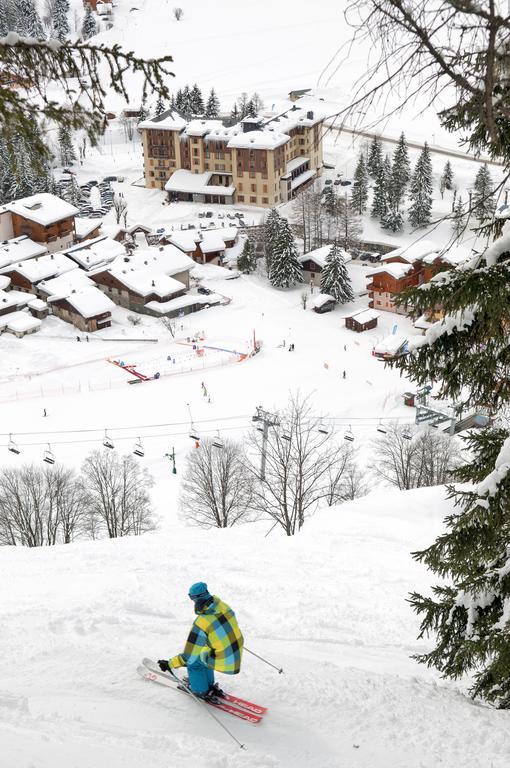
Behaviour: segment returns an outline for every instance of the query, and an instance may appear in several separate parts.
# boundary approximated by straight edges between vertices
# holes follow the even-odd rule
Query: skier
[[[184,652],[166,660],[160,659],[157,664],[164,673],[183,666],[187,667],[190,688],[195,695],[205,700],[225,695],[214,681],[214,670],[228,674],[239,674],[244,640],[233,610],[216,596],[211,595],[206,584],[201,581],[191,586],[188,594],[194,605],[196,616],[185,645]]]

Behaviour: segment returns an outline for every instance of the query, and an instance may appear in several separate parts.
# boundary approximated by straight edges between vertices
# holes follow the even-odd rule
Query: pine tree
[[[165,106],[162,98],[160,94],[156,101],[154,113],[155,111],[155,116],[160,116],[165,110]]]
[[[247,104],[246,107],[246,117],[252,117],[252,118],[256,117],[257,113],[257,111],[254,104],[252,100],[250,99]]]
[[[389,209],[383,217],[381,223],[383,228],[393,232],[397,232],[403,230],[404,221],[402,213],[400,211],[393,208],[394,209]]]
[[[398,211],[405,197],[407,186],[411,177],[410,164],[407,145],[404,133],[402,132],[393,157],[392,173],[389,183],[389,196],[391,200],[391,205],[394,210]]]
[[[18,16],[17,25],[17,31],[21,36],[39,39],[44,39],[42,24],[38,14],[33,0],[17,0],[17,10]],[[0,14],[2,9],[0,7]]]
[[[338,228],[336,240],[340,247],[346,251],[350,251],[359,247],[362,229],[361,224],[360,217],[354,209],[351,201],[346,193],[338,202]]]
[[[147,103],[145,97],[144,97],[141,103],[138,118],[138,123],[142,122],[148,119],[149,115],[149,112],[147,107]]]
[[[175,109],[176,109],[180,112],[182,112],[183,98],[183,94],[182,89],[178,89],[178,90],[175,97]]]
[[[73,164],[76,160],[76,155],[73,144],[70,129],[63,126],[61,126],[58,132],[60,155],[61,163],[63,167]]]
[[[426,141],[417,161],[411,182],[410,196],[411,202],[411,206],[409,212],[409,220],[412,227],[423,227],[430,223],[431,218],[432,198],[432,167],[429,148]]]
[[[443,198],[445,189],[451,191],[453,188],[453,172],[450,161],[448,159],[444,167],[443,172],[441,176],[440,183],[440,189],[441,197]]]
[[[13,0],[0,0],[0,36],[3,37],[7,35],[9,31],[18,31],[18,23],[19,17]]]
[[[230,116],[230,120],[231,124],[234,124],[240,121],[240,114],[238,108],[237,103],[235,103],[231,111]]]
[[[204,116],[205,108],[202,93],[200,89],[195,82],[190,92],[190,110],[191,114],[199,116]]]
[[[472,204],[473,211],[480,224],[486,223],[492,218],[494,211],[494,205],[493,184],[489,169],[485,162],[477,173],[473,189]]]
[[[205,118],[215,119],[219,118],[220,114],[220,103],[213,87],[210,92],[205,110]]]
[[[363,153],[360,153],[354,176],[351,199],[353,207],[359,215],[363,214],[367,209],[368,193],[368,184],[369,178]]]
[[[371,217],[382,220],[386,213],[388,208],[387,203],[387,181],[384,169],[384,164],[381,163],[375,179],[373,194],[371,213]]]
[[[65,42],[68,38],[70,33],[70,27],[68,18],[69,10],[69,0],[55,0],[53,9],[52,28],[52,36],[61,42]]]
[[[295,242],[287,219],[281,218],[278,229],[275,235],[269,276],[270,282],[274,287],[283,288],[288,288],[303,281],[302,274],[302,270],[298,258],[298,254]]]
[[[338,210],[338,197],[335,190],[333,185],[331,184],[324,187],[323,191],[322,202],[323,207],[327,214],[332,217],[336,217]]]
[[[383,163],[382,150],[382,146],[380,138],[378,136],[374,136],[370,145],[369,154],[367,165],[367,171],[373,178],[377,178],[378,173],[381,168]]]
[[[98,33],[98,27],[91,7],[87,5],[82,25],[81,34],[83,40],[87,40],[89,39]]]
[[[354,294],[342,251],[337,243],[334,243],[325,261],[324,269],[322,269],[320,287],[321,293],[331,295],[339,303],[344,304],[354,299]]]
[[[242,251],[237,261],[237,266],[240,271],[245,274],[251,274],[255,269],[257,264],[257,260],[253,244],[250,238],[246,238]]]
[[[263,236],[266,266],[266,270],[269,277],[275,244],[277,234],[280,228],[281,218],[276,208],[272,208],[269,212],[264,223],[264,232]]]
[[[462,200],[462,196],[459,196],[456,201],[453,208],[452,213],[452,229],[455,235],[458,237],[461,235],[465,228],[466,224],[466,219],[465,206]]]

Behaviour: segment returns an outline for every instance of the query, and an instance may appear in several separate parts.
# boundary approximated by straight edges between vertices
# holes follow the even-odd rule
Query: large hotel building
[[[322,131],[324,118],[313,111],[294,106],[281,114],[268,118],[247,118],[232,127],[225,128],[220,120],[196,119],[187,122],[176,112],[171,110],[139,124],[142,135],[144,160],[145,187],[166,189],[170,200],[178,199],[205,203],[244,204],[268,207],[291,200],[298,191],[322,172]]]

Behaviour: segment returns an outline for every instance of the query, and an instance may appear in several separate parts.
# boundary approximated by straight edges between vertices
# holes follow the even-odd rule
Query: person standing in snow
[[[222,672],[226,674],[238,674],[240,670],[243,645],[244,641],[233,610],[216,596],[210,594],[207,586],[203,581],[191,585],[188,595],[194,604],[194,609],[197,616],[191,628],[183,652],[167,660],[162,659],[157,662],[163,673],[186,665],[188,673],[189,686],[195,695],[206,700],[210,698],[220,697],[224,694],[214,680],[214,671]]]

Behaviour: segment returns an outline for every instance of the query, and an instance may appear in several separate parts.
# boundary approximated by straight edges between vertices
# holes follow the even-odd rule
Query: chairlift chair
[[[48,448],[44,451],[43,457],[43,461],[48,464],[52,465],[55,463],[55,459],[53,453],[52,453],[50,444],[48,444]]]
[[[214,437],[212,441],[212,445],[217,448],[222,449],[224,446],[223,442],[220,436],[218,431],[218,435]]]
[[[409,427],[407,427],[403,430],[402,435],[402,437],[407,440],[411,440],[413,436],[411,431]]]
[[[290,442],[291,438],[291,434],[284,430],[281,435],[281,437],[282,439]]]
[[[327,425],[322,422],[320,422],[317,428],[319,433],[324,434],[326,434],[325,435],[329,433],[329,429],[328,429]]]
[[[141,457],[145,456],[143,447],[141,443],[140,438],[138,438],[137,443],[136,441],[133,450],[134,455]]]
[[[103,440],[103,446],[109,449],[113,449],[114,447],[113,441],[110,438],[105,429],[105,434]]]
[[[9,435],[8,447],[8,451],[9,451],[17,455],[21,454],[20,453],[20,450],[17,445],[12,439],[12,435]]]
[[[377,431],[381,433],[382,434],[387,434],[387,430],[385,426],[383,425],[381,420],[379,420],[379,422],[377,426]]]
[[[354,435],[350,426],[349,425],[349,429],[347,429],[344,433],[344,439],[350,442],[353,442],[355,438],[354,439]]]

